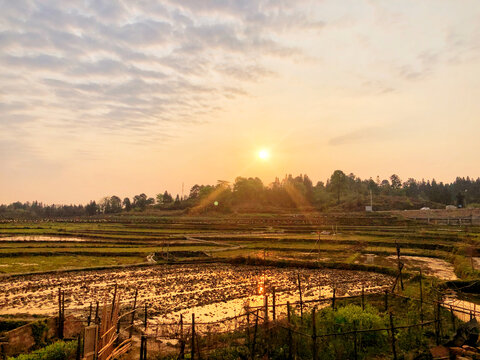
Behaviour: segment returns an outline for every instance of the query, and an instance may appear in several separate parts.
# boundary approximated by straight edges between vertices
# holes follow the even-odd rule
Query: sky
[[[258,176],[267,184],[286,174],[308,174],[313,181],[325,181],[336,168],[363,178],[387,178],[394,173],[404,180],[410,177],[450,182],[457,176],[480,177],[479,143],[480,123],[480,2],[476,0],[294,0],[140,0],[136,1],[94,0],[0,0],[0,203],[37,200],[47,203],[84,203],[107,196],[131,197],[142,192],[150,196],[167,191],[186,195],[193,184],[214,184],[219,180],[233,181],[238,176]],[[257,157],[261,148],[270,151],[268,160]]]

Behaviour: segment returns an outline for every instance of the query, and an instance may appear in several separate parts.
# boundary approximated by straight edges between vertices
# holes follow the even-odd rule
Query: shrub
[[[22,354],[15,357],[10,357],[6,359],[10,360],[66,360],[75,358],[77,343],[76,341],[67,342],[59,341],[38,350],[32,352],[28,354]]]

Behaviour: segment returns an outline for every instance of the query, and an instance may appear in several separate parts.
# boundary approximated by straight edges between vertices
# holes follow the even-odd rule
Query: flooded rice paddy
[[[62,236],[56,236],[34,235],[17,235],[13,236],[0,236],[0,242],[12,242],[25,241],[52,242],[52,241],[59,242],[79,242],[92,241],[91,239],[81,238],[82,237]]]
[[[59,287],[65,291],[65,307],[67,312],[85,315],[91,302],[104,301],[106,295],[112,298],[114,285],[118,284],[120,294],[123,304],[132,304],[135,291],[138,288],[138,304],[148,303],[149,318],[154,322],[165,322],[178,321],[180,314],[188,316],[194,311],[199,322],[209,322],[221,320],[243,312],[244,305],[256,306],[263,303],[263,291],[270,293],[273,286],[276,291],[278,304],[288,301],[298,301],[298,275],[301,280],[304,301],[331,296],[332,288],[336,287],[336,296],[359,294],[363,285],[366,292],[376,292],[391,284],[393,279],[386,275],[368,272],[326,269],[312,269],[278,268],[240,265],[238,266],[216,263],[212,264],[180,265],[163,265],[139,268],[32,275],[0,279],[0,312],[4,314],[24,313],[54,315],[58,308],[57,296]]]

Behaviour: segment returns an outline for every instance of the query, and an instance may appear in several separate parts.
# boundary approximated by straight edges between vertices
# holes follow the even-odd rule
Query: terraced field
[[[412,272],[422,269],[425,274],[448,280],[459,278],[476,278],[479,273],[476,269],[480,229],[471,225],[439,225],[420,223],[401,217],[383,214],[372,216],[362,214],[318,215],[258,215],[197,217],[189,216],[143,216],[133,215],[104,218],[27,222],[0,222],[0,273],[9,274],[118,266],[146,263],[151,264],[215,261],[229,261],[233,258],[244,257],[314,263],[318,265],[350,268],[354,265],[383,272],[394,271],[398,266],[397,245],[406,270]]]

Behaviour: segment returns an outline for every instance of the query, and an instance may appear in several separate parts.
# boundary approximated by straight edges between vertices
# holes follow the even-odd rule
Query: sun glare
[[[258,157],[263,160],[267,160],[270,156],[270,154],[268,150],[264,149],[263,149],[258,152]]]

